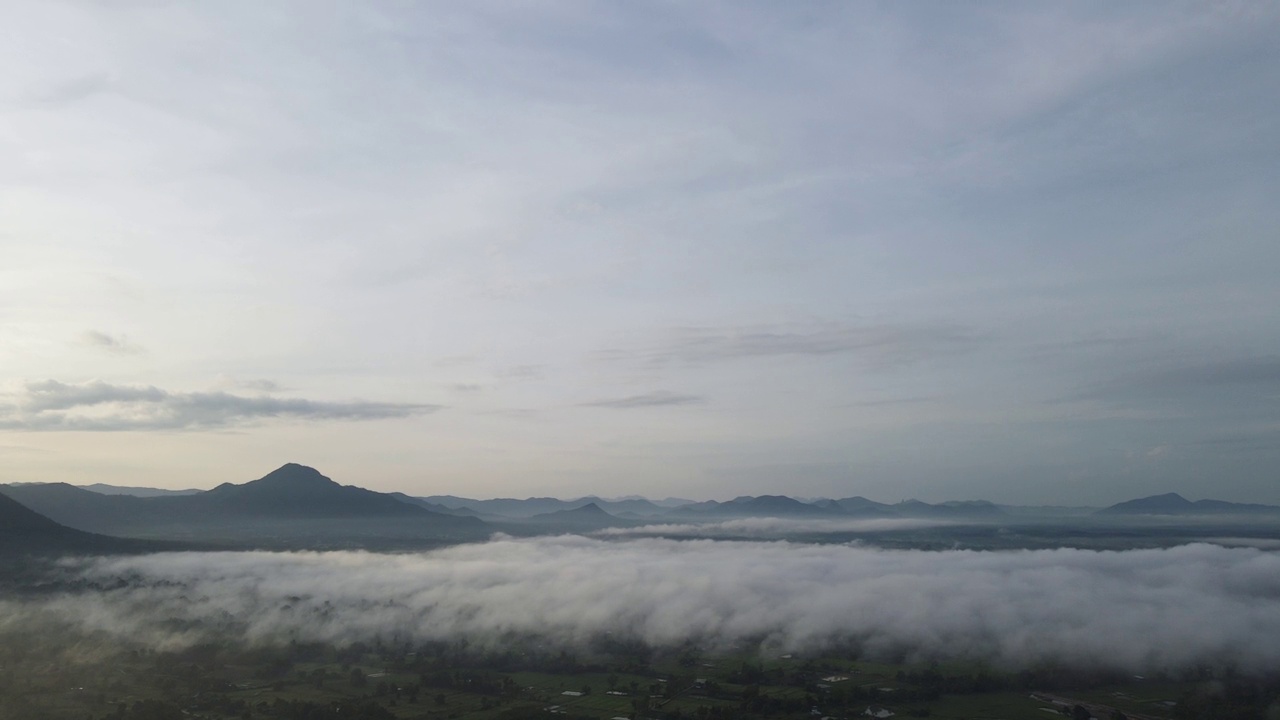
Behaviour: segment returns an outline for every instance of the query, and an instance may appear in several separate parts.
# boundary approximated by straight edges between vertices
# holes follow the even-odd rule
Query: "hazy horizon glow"
[[[6,481],[200,488],[255,479],[290,460],[313,466],[341,483],[416,495],[729,497],[752,494],[1097,505],[1163,492],[1280,505],[1280,282],[1280,44],[1280,6],[1264,3],[795,5],[770,3],[616,4],[594,2],[318,5],[310,2],[103,5],[58,0],[11,7],[0,52],[0,457]]]

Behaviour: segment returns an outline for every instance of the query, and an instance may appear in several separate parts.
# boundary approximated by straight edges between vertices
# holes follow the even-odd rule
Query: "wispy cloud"
[[[91,347],[114,354],[123,355],[135,355],[145,353],[144,348],[130,341],[127,336],[121,335],[117,336],[95,330],[88,330],[81,337],[81,342]]]
[[[0,402],[0,428],[37,431],[99,431],[211,429],[242,425],[269,418],[289,418],[297,420],[373,420],[405,417],[439,410],[439,405],[357,401],[341,402],[315,401],[297,398],[247,397],[224,392],[172,392],[153,386],[115,385],[97,381],[75,384],[47,380],[25,384],[18,392],[9,394],[7,403]]]
[[[717,327],[681,327],[670,330],[666,336],[646,345],[611,349],[602,354],[605,359],[639,361],[657,366],[671,363],[702,364],[744,359],[774,357],[852,355],[871,367],[888,368],[910,364],[927,358],[964,352],[980,341],[980,337],[964,328],[940,324],[867,324],[852,322],[816,322],[771,325]]]
[[[655,391],[650,393],[583,403],[582,406],[622,409],[700,404],[705,403],[707,398],[697,395],[681,394],[663,391]]]
[[[500,378],[507,379],[524,380],[541,379],[545,374],[546,370],[545,366],[530,364],[528,365],[519,365],[500,368],[494,371],[494,375]]]
[[[1280,354],[1270,356],[1233,358],[1207,363],[1185,366],[1157,372],[1138,380],[1137,384],[1154,389],[1208,386],[1212,387],[1258,385],[1280,387]]]
[[[109,91],[114,80],[109,74],[94,72],[53,84],[42,91],[36,92],[28,95],[27,100],[37,104],[55,107],[67,105],[84,100],[96,94]]]
[[[1084,399],[1126,403],[1168,401],[1187,404],[1203,410],[1216,405],[1238,411],[1243,408],[1254,407],[1274,408],[1280,398],[1280,355],[1227,358],[1199,363],[1160,364],[1123,373],[1087,389],[1079,395],[1062,399],[1066,401]]]
[[[274,393],[289,390],[277,382],[266,378],[258,378],[244,379],[224,374],[218,376],[215,387],[221,390],[245,390],[263,393]]]

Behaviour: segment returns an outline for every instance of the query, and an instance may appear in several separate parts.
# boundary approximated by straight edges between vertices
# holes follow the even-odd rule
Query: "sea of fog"
[[[1280,670],[1280,555],[1262,548],[1196,544],[1170,548],[1104,552],[1070,549],[1006,551],[924,551],[770,541],[566,536],[519,539],[499,535],[490,541],[413,554],[350,552],[258,552],[170,553],[125,557],[65,559],[60,567],[80,589],[35,602],[10,601],[0,609],[0,623],[52,623],[167,649],[226,635],[251,643],[301,640],[346,643],[381,637],[412,641],[461,639],[494,645],[529,636],[582,645],[606,633],[663,645],[695,640],[711,649],[761,641],[780,652],[819,651],[852,642],[868,654],[978,658],[1011,667],[1046,661],[1137,670],[1174,669],[1214,662],[1261,670]]]

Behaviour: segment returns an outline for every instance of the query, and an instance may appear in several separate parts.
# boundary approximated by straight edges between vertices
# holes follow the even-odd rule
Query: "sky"
[[[44,0],[7,5],[0,47],[0,481],[198,487],[252,480],[289,461],[313,466],[341,483],[421,495],[727,497],[750,494],[1098,505],[1158,493],[1280,504],[1280,55],[1280,7],[1273,3],[849,3],[365,2],[73,3]]]

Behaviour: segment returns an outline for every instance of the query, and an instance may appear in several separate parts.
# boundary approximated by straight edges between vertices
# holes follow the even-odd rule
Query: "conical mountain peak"
[[[257,484],[273,486],[286,486],[300,489],[325,487],[338,485],[334,481],[322,474],[314,468],[295,463],[288,463],[261,478],[248,484]]]

